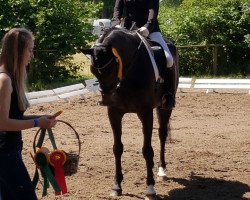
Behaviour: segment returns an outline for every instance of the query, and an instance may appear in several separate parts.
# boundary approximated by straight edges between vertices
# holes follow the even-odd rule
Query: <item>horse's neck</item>
[[[157,77],[159,73],[158,72],[156,68],[156,64],[154,67],[155,62],[153,56],[153,52],[150,48],[150,44],[144,39],[132,34],[116,31],[109,35],[110,39],[109,42],[113,48],[115,48],[119,56],[120,62],[119,67],[122,63],[122,68],[123,76],[127,76],[137,78],[141,78],[139,77],[140,75],[147,76],[151,76],[146,72],[149,70],[154,70]]]

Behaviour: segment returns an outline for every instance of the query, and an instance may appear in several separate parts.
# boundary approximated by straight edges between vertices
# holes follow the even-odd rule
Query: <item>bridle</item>
[[[92,67],[98,70],[98,71],[101,75],[101,71],[99,71],[105,68],[112,63],[113,60],[115,60],[115,58],[113,55],[111,58],[107,63],[100,67],[98,64],[98,67],[96,67],[93,65]],[[93,49],[94,48],[102,46],[105,46],[101,43],[97,43],[93,45]]]
[[[100,90],[102,94],[109,94],[113,91],[119,87],[122,80],[122,79],[117,78],[118,81],[107,88],[104,88],[106,89],[100,87]],[[106,68],[107,67],[115,60],[116,63],[118,63],[118,58],[113,55],[112,57],[107,63],[100,67],[99,64],[97,67],[93,65],[94,66],[91,66],[97,70],[99,74],[101,74],[101,70]],[[143,43],[143,42],[140,38],[140,42],[129,64],[128,63],[128,68],[127,73],[129,72],[132,67],[132,66],[135,61],[137,55]],[[97,48],[103,46],[105,46],[101,43],[95,43],[97,44],[93,45],[93,48]]]

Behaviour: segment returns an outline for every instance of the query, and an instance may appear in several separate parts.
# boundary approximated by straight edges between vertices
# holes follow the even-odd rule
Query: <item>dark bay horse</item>
[[[154,187],[155,183],[153,171],[154,163],[154,152],[151,144],[153,124],[153,110],[156,108],[159,125],[160,153],[159,169],[158,176],[166,177],[165,146],[168,133],[170,128],[169,123],[172,110],[165,110],[161,108],[161,100],[164,93],[163,88],[162,77],[165,72],[166,62],[163,51],[159,46],[154,50],[148,46],[148,42],[135,31],[128,31],[124,29],[118,29],[112,28],[105,31],[94,46],[88,49],[78,49],[85,54],[90,54],[92,62],[91,68],[91,72],[95,75],[99,82],[102,99],[101,103],[107,107],[108,115],[113,132],[114,141],[113,150],[115,158],[115,176],[114,185],[112,189],[112,196],[118,196],[122,194],[122,190],[121,183],[123,179],[121,161],[121,157],[123,153],[123,144],[121,139],[122,133],[122,119],[125,113],[136,113],[142,124],[143,134],[143,145],[142,152],[146,161],[147,177],[147,186],[146,196],[150,199],[156,199],[156,194]],[[178,78],[178,62],[176,49],[173,44],[168,44],[174,59],[174,66]],[[151,60],[152,56],[154,51],[154,59]],[[178,82],[175,84],[177,89]]]

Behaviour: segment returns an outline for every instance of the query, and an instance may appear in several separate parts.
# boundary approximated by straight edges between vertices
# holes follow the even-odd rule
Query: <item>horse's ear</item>
[[[80,52],[86,55],[93,55],[93,51],[94,53],[93,48],[78,48],[75,50],[79,53]]]

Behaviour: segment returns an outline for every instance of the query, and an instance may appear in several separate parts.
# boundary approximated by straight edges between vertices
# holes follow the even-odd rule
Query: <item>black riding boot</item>
[[[168,110],[170,110],[174,108],[176,103],[175,98],[176,91],[177,87],[176,88],[177,84],[176,79],[175,67],[174,66],[170,68],[165,69],[167,70],[166,71],[164,79],[164,83],[165,93],[162,98],[162,108]]]

